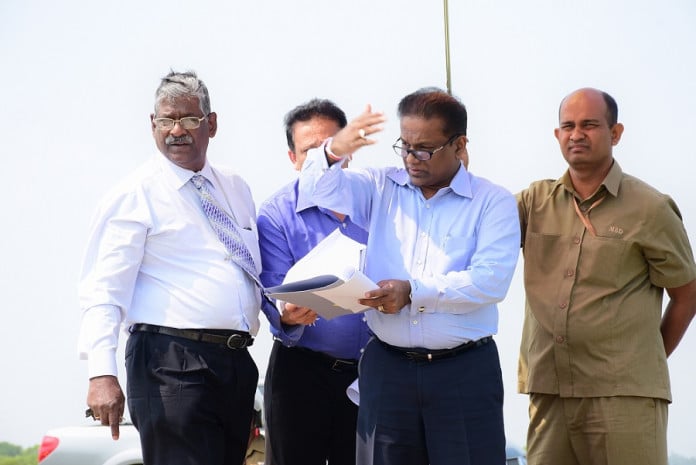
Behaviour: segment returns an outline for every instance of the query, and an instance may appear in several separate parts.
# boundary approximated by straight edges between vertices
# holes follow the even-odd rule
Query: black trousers
[[[355,450],[357,407],[347,398],[346,389],[357,378],[357,366],[348,366],[344,364],[334,364],[326,355],[299,348],[288,348],[276,341],[271,353],[264,386],[264,397],[266,420],[266,465],[327,465],[351,465],[355,465]]]
[[[229,349],[223,346],[154,333],[134,332],[129,337],[126,348],[127,390],[128,406],[132,420],[140,435],[145,465],[242,465],[249,438],[258,373],[256,365],[246,349]]]

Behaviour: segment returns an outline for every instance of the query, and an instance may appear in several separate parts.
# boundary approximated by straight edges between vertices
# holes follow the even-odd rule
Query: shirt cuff
[[[287,325],[282,323],[280,317],[280,308],[276,308],[285,303],[277,300],[276,305],[271,305],[269,299],[264,299],[265,301],[262,310],[269,322],[271,333],[275,339],[280,340],[284,345],[289,346],[295,345],[302,335],[304,330],[304,325]]]
[[[410,300],[411,298],[411,314],[424,313],[435,313],[435,304],[428,305],[428,297],[426,291],[425,286],[416,279],[409,280],[411,287]]]
[[[116,360],[116,350],[105,349],[107,350],[96,350],[89,353],[88,362],[88,375],[89,379],[100,376],[110,375],[118,377],[118,372]]]
[[[121,315],[119,307],[112,305],[99,305],[88,309],[83,313],[78,344],[79,358],[88,360],[88,374],[89,378],[106,375],[117,376],[116,352],[119,339],[119,331],[121,323]]]

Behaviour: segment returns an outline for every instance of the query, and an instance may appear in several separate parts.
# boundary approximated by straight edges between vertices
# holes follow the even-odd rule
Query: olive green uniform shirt
[[[554,394],[566,397],[643,396],[671,400],[667,361],[660,330],[662,311],[663,289],[682,286],[696,278],[696,266],[679,210],[672,199],[634,177],[624,174],[615,161],[598,191],[587,200],[579,202],[580,211],[585,211],[603,195],[603,200],[591,209],[588,218],[598,234],[595,238],[584,226],[573,205],[576,194],[567,171],[560,179],[535,182],[517,196],[521,221],[526,305],[518,373],[519,392]]]

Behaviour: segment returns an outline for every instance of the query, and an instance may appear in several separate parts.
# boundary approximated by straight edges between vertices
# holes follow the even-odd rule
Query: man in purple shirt
[[[346,389],[357,376],[357,362],[369,336],[363,314],[349,315],[327,320],[320,318],[310,309],[279,301],[282,325],[304,325],[300,339],[287,339],[281,328],[270,326],[276,340],[271,353],[265,381],[265,403],[267,442],[265,463],[275,465],[355,465],[357,408],[346,395]],[[281,189],[261,206],[258,217],[258,226],[263,270],[261,274],[262,283],[267,287],[281,284],[289,268],[309,252],[323,239],[338,228],[347,236],[364,244],[367,240],[367,232],[356,225],[345,215],[316,206],[300,188],[296,180]],[[297,170],[301,169],[309,149],[318,147],[347,124],[344,112],[330,101],[314,99],[289,111],[285,118],[285,124],[289,158]]]

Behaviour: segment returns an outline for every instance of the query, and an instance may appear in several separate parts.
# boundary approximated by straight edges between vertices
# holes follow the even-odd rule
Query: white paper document
[[[360,397],[359,390],[359,378],[356,378],[346,390],[346,393],[348,397],[355,405],[359,406]]]
[[[358,299],[363,298],[365,292],[376,289],[377,285],[362,273],[365,246],[344,235],[337,229],[328,236],[290,269],[281,285],[264,289],[267,295],[276,299],[310,308],[325,319],[330,319],[338,316],[361,312],[371,308],[359,304]]]

